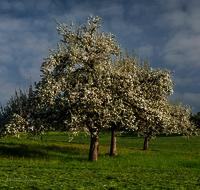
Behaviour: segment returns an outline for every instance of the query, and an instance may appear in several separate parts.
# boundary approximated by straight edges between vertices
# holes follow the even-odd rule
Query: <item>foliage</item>
[[[66,118],[66,122],[74,133],[83,129],[87,132],[87,128],[91,131],[97,132],[97,129],[104,126],[108,123],[107,117],[109,113],[106,109],[107,106],[112,103],[111,98],[109,95],[109,88],[106,92],[107,86],[102,77],[105,76],[105,72],[112,72],[109,71],[111,63],[111,55],[116,56],[120,54],[120,49],[118,45],[116,45],[115,36],[103,32],[99,33],[98,29],[101,25],[101,18],[90,15],[88,19],[88,28],[84,23],[76,27],[76,31],[72,31],[73,23],[69,28],[66,24],[61,25],[56,21],[58,26],[57,29],[59,33],[63,38],[58,44],[58,51],[51,50],[51,55],[46,58],[41,68],[43,73],[41,82],[36,87],[40,95],[40,98],[45,107],[56,104],[55,98],[63,94],[59,100],[59,104],[65,106],[66,113],[70,113],[69,118]]]
[[[192,115],[190,119],[192,121],[196,124],[199,129],[200,129],[200,115]]]
[[[15,89],[15,96],[11,97],[6,106],[1,106],[0,115],[0,137],[8,136],[14,136],[19,137],[19,133],[23,131],[28,134],[28,137],[32,136],[34,139],[36,135],[40,135],[41,139],[43,134],[49,130],[58,127],[62,130],[64,123],[62,122],[65,118],[65,114],[63,117],[63,108],[59,105],[56,110],[52,109],[51,107],[45,108],[47,110],[43,113],[42,109],[37,109],[37,106],[40,101],[37,96],[37,92],[33,91],[31,83],[30,82],[29,88],[23,91],[19,87],[19,95]],[[59,112],[59,118],[56,118],[56,112]]]
[[[6,106],[1,106],[0,115],[0,137],[7,135],[11,135],[18,136],[20,131],[26,131],[26,127],[28,131],[28,123],[24,118],[30,117],[30,112],[33,108],[33,103],[31,97],[32,99],[34,91],[33,93],[31,82],[29,85],[29,88],[23,91],[19,88],[19,96],[18,93],[15,89],[15,95],[11,97]]]

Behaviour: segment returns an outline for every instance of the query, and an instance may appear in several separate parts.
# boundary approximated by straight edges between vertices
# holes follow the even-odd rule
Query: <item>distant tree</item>
[[[196,114],[198,115],[191,115],[191,116],[190,120],[194,122],[198,129],[199,128],[200,130],[200,114]],[[199,111],[198,113],[200,113]]]
[[[25,130],[25,125],[27,125],[27,124],[23,118],[25,118],[25,115],[28,115],[31,108],[32,104],[30,97],[31,97],[33,92],[31,83],[30,82],[28,89],[25,89],[23,92],[20,87],[19,90],[19,94],[16,89],[15,91],[15,95],[10,97],[10,99],[5,106],[1,106],[1,120],[0,118],[1,122],[0,128],[1,126],[0,135],[0,136],[9,135],[15,136],[19,136],[19,132]],[[21,122],[19,122],[19,120],[21,117]],[[19,123],[21,123],[20,127],[19,124]]]
[[[162,109],[168,119],[167,118],[165,122],[161,122],[151,123],[141,122],[141,123],[138,128],[138,132],[145,135],[145,139],[144,143],[143,150],[148,150],[148,142],[150,141],[151,137],[152,136],[156,137],[155,136],[160,133],[165,133],[166,135],[173,134],[181,134],[181,133],[186,136],[190,136],[197,135],[196,127],[193,122],[190,121],[191,111],[191,106],[182,106],[180,102],[178,105],[173,105],[169,102],[166,102],[165,106],[166,110]]]

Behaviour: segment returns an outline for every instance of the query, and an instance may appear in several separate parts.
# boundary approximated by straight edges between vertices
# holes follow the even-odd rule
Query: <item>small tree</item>
[[[191,115],[190,121],[193,121],[196,125],[199,130],[200,128],[200,113],[199,111],[197,115]]]
[[[164,114],[168,116],[168,120],[166,121],[159,122],[155,123],[146,123],[145,121],[141,122],[138,128],[139,133],[145,135],[145,139],[144,143],[143,150],[148,150],[148,144],[151,138],[151,136],[156,136],[156,134],[160,133],[164,133],[167,135],[175,133],[178,134],[182,133],[184,135],[189,136],[193,135],[197,135],[196,128],[196,127],[192,121],[191,123],[189,119],[190,117],[191,111],[191,107],[189,106],[182,106],[181,103],[177,105],[173,105],[169,102],[165,102],[165,106],[168,110],[163,110]]]
[[[25,130],[27,123],[24,119],[29,112],[28,112],[31,108],[31,103],[30,96],[31,98],[33,92],[31,82],[28,89],[24,90],[24,93],[19,87],[19,94],[15,89],[15,95],[11,97],[6,106],[2,107],[1,105],[1,125],[0,136],[10,135],[19,137],[19,132],[21,131],[25,131]],[[20,121],[21,119],[21,123]]]
[[[32,86],[30,82],[28,89],[27,89],[23,91],[19,88],[19,94],[15,89],[15,95],[11,97],[6,106],[1,106],[1,112],[0,116],[1,118],[0,133],[0,137],[3,137],[7,135],[10,135],[19,137],[19,133],[23,131],[23,132],[28,133],[28,136],[32,135],[34,139],[36,135],[40,135],[40,136],[42,140],[42,134],[44,134],[44,130],[45,131],[49,129],[45,126],[48,122],[52,124],[52,114],[53,116],[55,111],[54,111],[49,108],[45,108],[46,112],[41,111],[41,109],[38,109],[39,100],[37,97],[37,93],[32,90]]]

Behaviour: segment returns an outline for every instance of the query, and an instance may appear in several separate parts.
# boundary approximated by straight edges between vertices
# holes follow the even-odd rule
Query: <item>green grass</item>
[[[50,132],[48,136],[45,136],[43,141],[39,140],[39,137],[34,140],[26,138],[26,135],[21,134],[20,138],[6,138],[0,141],[0,189],[51,189],[85,189],[89,190],[104,189],[109,189],[111,190],[118,189],[186,189],[191,190],[196,189],[200,189],[200,137],[191,137],[187,140],[181,136],[159,136],[155,139],[150,141],[148,151],[142,151],[144,137],[128,136],[118,135],[117,140],[117,150],[118,156],[114,157],[109,157],[110,141],[110,134],[107,133],[99,135],[99,151],[98,162],[88,162],[88,158],[90,138],[82,140],[83,133],[77,137],[70,143],[68,143],[68,136],[63,133],[55,132]]]

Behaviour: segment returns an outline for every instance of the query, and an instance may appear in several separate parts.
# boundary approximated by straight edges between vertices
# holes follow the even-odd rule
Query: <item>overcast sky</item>
[[[33,0],[29,1],[25,0],[0,0],[0,96],[0,100],[2,104],[6,103],[14,93],[15,89],[19,89],[19,83],[22,88],[27,88],[28,84],[27,79],[38,82],[40,73],[39,68],[43,62],[43,58],[49,55],[48,47],[53,49],[57,49],[57,41],[61,39],[55,27],[55,18],[61,23],[69,24],[71,19],[76,26],[81,22],[86,23],[86,18],[92,13],[102,18],[105,23],[102,25],[102,29],[117,35],[116,39],[123,49],[133,50],[144,60],[148,55],[149,61],[153,68],[165,68],[175,72],[172,77],[175,81],[174,93],[170,98],[174,100],[181,98],[181,103],[194,106],[193,113],[200,111],[200,0],[77,0]]]

